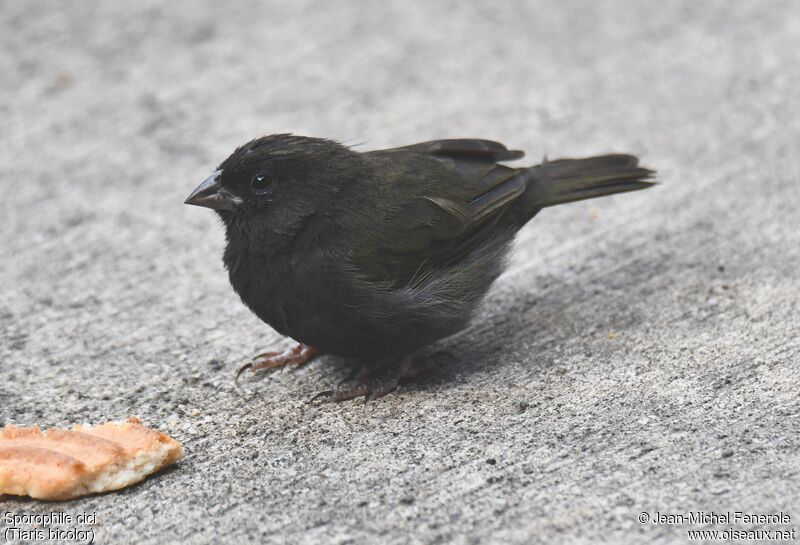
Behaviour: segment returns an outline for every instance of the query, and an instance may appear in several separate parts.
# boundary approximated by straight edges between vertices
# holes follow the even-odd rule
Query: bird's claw
[[[262,353],[255,356],[252,361],[241,367],[238,371],[235,378],[235,382],[237,382],[241,374],[248,370],[257,371],[261,369],[273,369],[284,368],[288,366],[295,367],[299,366],[309,361],[319,354],[318,350],[303,344],[298,344],[295,346],[287,349],[282,352],[271,351]]]
[[[403,379],[416,376],[417,372],[412,372],[409,364],[405,362],[397,367],[375,368],[366,367],[352,373],[344,379],[334,388],[318,392],[310,399],[309,403],[324,397],[329,398],[335,402],[343,401],[360,397],[364,397],[364,403],[382,397],[395,390]]]
[[[334,390],[328,389],[330,390],[325,390],[318,392],[310,398],[307,402],[307,403],[311,403],[322,397],[332,397],[334,394]]]
[[[238,384],[239,377],[240,377],[242,373],[249,369],[253,367],[253,363],[251,362],[250,362],[240,368],[237,373],[235,377],[234,384]]]

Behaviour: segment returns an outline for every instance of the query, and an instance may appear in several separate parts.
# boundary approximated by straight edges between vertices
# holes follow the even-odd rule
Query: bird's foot
[[[281,352],[265,352],[254,357],[253,361],[240,368],[236,376],[236,381],[242,373],[248,369],[254,372],[263,369],[273,369],[282,368],[287,366],[296,367],[309,361],[319,354],[319,350],[301,343],[298,344]]]
[[[381,367],[364,367],[349,376],[332,389],[319,392],[312,397],[309,402],[322,398],[329,398],[336,402],[357,398],[364,397],[364,402],[382,397],[395,390],[402,381],[418,377],[430,370],[430,362],[423,362],[406,358],[394,365]]]

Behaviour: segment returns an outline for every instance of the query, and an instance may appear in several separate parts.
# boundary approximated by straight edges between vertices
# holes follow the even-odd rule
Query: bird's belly
[[[449,325],[433,323],[425,316],[416,317],[401,314],[408,309],[388,299],[382,299],[370,291],[368,295],[341,280],[341,276],[317,273],[314,277],[308,271],[296,270],[281,274],[274,270],[266,274],[246,276],[249,282],[231,273],[231,282],[245,304],[262,320],[281,334],[318,349],[322,352],[344,357],[373,359],[404,355],[453,332],[456,328]]]
[[[352,311],[342,307],[324,303],[305,292],[300,292],[291,297],[283,293],[258,308],[251,307],[259,318],[271,326],[281,334],[318,349],[322,352],[344,357],[363,358],[387,355],[396,351],[397,335],[389,329],[382,329],[375,324],[366,328],[355,319]],[[283,291],[291,291],[290,287]]]
[[[355,310],[348,307],[337,293],[337,289],[328,282],[322,283],[318,278],[326,275],[312,276],[306,270],[288,269],[282,270],[278,267],[252,263],[248,270],[231,268],[229,273],[231,284],[244,302],[259,318],[281,334],[318,349],[322,352],[347,357],[370,357],[386,349],[379,340],[387,337],[379,331],[365,337],[354,322],[352,316]]]

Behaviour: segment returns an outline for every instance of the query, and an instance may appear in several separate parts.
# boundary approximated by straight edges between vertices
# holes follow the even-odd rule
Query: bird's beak
[[[210,176],[193,191],[185,201],[185,204],[200,206],[218,210],[233,210],[242,204],[243,200],[239,197],[231,193],[221,186],[218,180],[221,171],[216,171]]]

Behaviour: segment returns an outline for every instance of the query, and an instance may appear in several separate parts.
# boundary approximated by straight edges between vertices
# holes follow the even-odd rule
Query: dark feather
[[[579,160],[558,160],[527,168],[515,168],[500,164],[524,155],[497,142],[473,139],[440,140],[362,154],[329,140],[278,135],[255,140],[241,147],[221,165],[221,184],[244,203],[236,212],[219,211],[226,226],[228,242],[224,257],[234,289],[257,315],[280,332],[326,353],[371,359],[404,354],[462,329],[505,264],[505,257],[516,232],[544,206],[651,186],[652,171],[639,167],[635,156],[611,155]],[[267,173],[277,180],[275,192],[267,199],[251,195],[250,180],[258,173]]]

